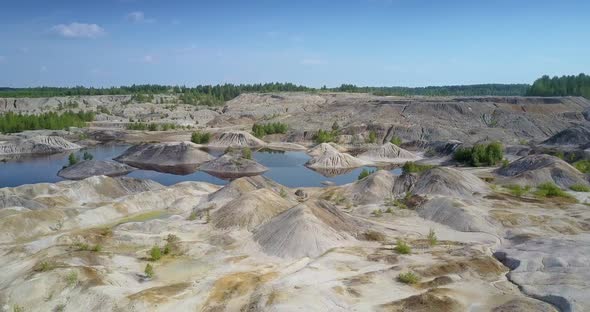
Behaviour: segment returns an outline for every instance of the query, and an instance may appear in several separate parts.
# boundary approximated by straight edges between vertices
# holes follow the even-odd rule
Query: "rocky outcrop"
[[[237,154],[228,153],[212,161],[205,163],[199,169],[217,177],[225,179],[230,179],[242,177],[261,175],[269,169],[253,160],[244,158]]]
[[[257,229],[254,235],[254,239],[261,247],[264,252],[270,255],[287,258],[317,257],[333,247],[345,246],[356,240],[355,236],[360,234],[364,229],[360,222],[345,214],[328,202],[321,201],[308,201],[291,208],[278,215]]]
[[[0,142],[0,155],[36,154],[50,154],[64,152],[81,148],[82,147],[57,136],[37,136],[27,139],[23,139],[12,142]]]
[[[420,159],[417,155],[414,154],[391,143],[386,143],[376,148],[373,148],[357,156],[360,159],[371,162],[384,163],[404,163],[408,161],[414,161]]]
[[[438,167],[429,170],[420,175],[412,191],[412,193],[420,195],[439,195],[457,197],[469,197],[477,193],[482,194],[489,192],[489,187],[482,180],[470,173],[451,168],[442,167]]]
[[[58,172],[58,176],[71,180],[81,180],[93,176],[99,176],[103,175],[112,177],[125,175],[137,169],[127,165],[112,161],[90,160],[86,161],[83,161],[63,169]]]
[[[523,157],[511,163],[505,167],[500,168],[495,172],[506,179],[505,183],[516,183],[522,185],[536,186],[543,183],[552,182],[563,188],[567,188],[575,184],[589,185],[584,175],[566,162],[554,156],[542,154],[540,155],[531,155]]]
[[[229,132],[224,132],[214,137],[212,141],[207,145],[210,147],[218,148],[235,147],[239,148],[246,147],[261,147],[266,145],[266,143],[247,132],[243,131],[231,131]]]
[[[122,154],[114,159],[115,160],[137,168],[177,174],[189,174],[195,172],[201,164],[214,159],[211,155],[199,149],[197,145],[190,142],[173,142],[171,143],[158,143],[154,144],[148,143],[138,145],[131,147]]]

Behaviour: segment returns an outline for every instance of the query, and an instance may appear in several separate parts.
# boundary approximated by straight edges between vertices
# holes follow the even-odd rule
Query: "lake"
[[[369,167],[359,168],[340,174],[340,172],[331,172],[322,174],[303,166],[311,157],[304,152],[296,151],[286,151],[261,150],[253,152],[253,159],[270,169],[263,175],[275,181],[288,187],[303,187],[322,186],[324,182],[330,182],[339,185],[345,184],[355,181],[363,169],[375,169]],[[63,166],[68,164],[69,152],[61,154],[26,156],[17,159],[0,162],[0,187],[10,187],[28,184],[48,182],[52,183],[64,180],[56,175]],[[229,182],[210,175],[204,172],[199,171],[186,175],[177,175],[147,170],[136,170],[126,176],[137,178],[154,180],[164,185],[171,185],[185,181],[202,181],[221,185]],[[90,152],[96,160],[110,160],[123,153],[130,145],[108,145],[82,149],[73,153],[82,158],[83,152]],[[401,169],[397,168],[389,170],[396,175],[401,174]],[[220,151],[207,151],[217,157],[223,153]]]

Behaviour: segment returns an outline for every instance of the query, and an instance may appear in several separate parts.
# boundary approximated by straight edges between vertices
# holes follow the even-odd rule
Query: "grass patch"
[[[518,197],[520,197],[528,193],[529,193],[530,189],[531,189],[530,186],[525,186],[523,187],[519,185],[513,184],[505,186],[505,187],[510,193],[512,195]]]
[[[75,271],[71,271],[66,275],[65,280],[68,287],[73,287],[77,285],[78,283],[78,273]]]
[[[571,198],[571,195],[568,194],[552,182],[547,182],[539,185],[536,190],[535,195],[539,196],[540,197],[554,197]]]
[[[371,170],[363,169],[359,175],[357,179],[357,180],[361,180],[367,177],[375,172],[375,170]]]
[[[499,162],[503,160],[504,156],[503,149],[503,145],[499,142],[493,142],[487,145],[481,144],[477,144],[470,148],[465,148],[461,147],[456,150],[453,156],[454,160],[461,163],[470,165],[475,167],[484,166],[494,166]]]
[[[586,185],[580,184],[573,184],[575,185],[571,185],[570,188],[572,191],[579,192],[590,192],[590,187]]]
[[[434,246],[438,243],[438,239],[434,230],[432,229],[430,229],[427,238],[430,246]]]
[[[400,273],[398,276],[398,280],[403,283],[406,284],[410,284],[410,285],[418,283],[420,281],[420,277],[414,273],[412,272],[408,272],[406,273]]]
[[[402,169],[403,173],[420,173],[428,170],[435,167],[436,166],[424,164],[418,164],[414,162],[407,162],[403,165]]]
[[[162,256],[162,252],[159,246],[155,245],[155,247],[154,245],[150,251],[150,257],[152,261],[156,261],[160,260]]]
[[[123,218],[116,222],[113,226],[117,226],[123,224],[131,222],[143,222],[161,217],[161,216],[165,215],[166,212],[161,210],[157,210],[155,211],[151,211],[130,216]]]
[[[574,161],[573,165],[576,169],[583,173],[590,173],[590,160],[580,160],[575,162]]]
[[[394,248],[394,250],[400,254],[410,254],[411,252],[411,247],[405,242],[401,240],[398,240],[396,245]]]
[[[196,131],[198,132],[193,132],[191,136],[191,142],[195,143],[196,144],[205,144],[209,143],[211,137],[211,133],[201,132]]]
[[[149,278],[153,278],[153,277],[155,274],[154,270],[152,265],[148,263],[145,268],[144,271],[145,275]]]
[[[55,262],[49,261],[42,261],[34,266],[33,270],[36,272],[46,272],[54,269],[58,266],[57,265]]]

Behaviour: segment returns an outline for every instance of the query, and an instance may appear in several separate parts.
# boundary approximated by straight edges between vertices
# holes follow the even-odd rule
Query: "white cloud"
[[[303,65],[322,65],[327,63],[324,60],[320,59],[311,59],[307,58],[309,59],[304,59],[300,61],[300,64]]]
[[[5,57],[1,55],[0,56],[0,64],[5,62],[6,61],[6,57]]]
[[[94,38],[102,36],[106,34],[105,30],[97,24],[90,24],[80,23],[75,22],[67,25],[65,24],[61,24],[53,26],[50,30],[51,32],[66,38]]]
[[[126,15],[127,20],[133,23],[151,23],[155,21],[154,19],[148,18],[145,17],[145,13],[141,11],[135,11],[130,13]]]
[[[153,55],[149,54],[148,54],[139,59],[140,62],[148,64],[153,64],[157,62],[157,57]]]
[[[41,66],[40,71],[41,72],[47,72],[48,70],[46,66]]]

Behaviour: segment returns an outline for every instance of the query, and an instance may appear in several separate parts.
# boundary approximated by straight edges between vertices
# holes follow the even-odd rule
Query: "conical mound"
[[[137,168],[177,174],[188,174],[197,170],[199,165],[213,159],[211,155],[199,149],[198,145],[190,142],[174,142],[170,143],[142,144],[131,147],[122,154],[114,159],[115,160]]]
[[[543,183],[552,182],[561,187],[567,188],[575,184],[579,184],[588,185],[588,182],[582,173],[566,162],[556,157],[543,154],[541,155],[531,155],[523,157],[496,171],[499,175],[508,177],[511,183],[517,183],[523,185],[527,185],[536,186]]]
[[[310,201],[300,204],[285,211],[258,228],[255,232],[254,239],[261,247],[264,252],[270,255],[286,258],[316,257],[335,247],[344,246],[355,240],[355,236],[361,233],[364,227],[357,221],[327,202],[321,201]]]
[[[384,170],[380,170],[359,181],[357,181],[345,187],[342,193],[355,203],[360,204],[383,203],[385,199],[391,197],[393,193],[395,178],[390,172]]]
[[[266,188],[274,191],[278,193],[285,187],[263,176],[254,176],[250,177],[243,177],[235,179],[220,189],[208,196],[206,200],[195,207],[196,210],[212,208],[219,208],[231,201],[243,195],[256,190]]]
[[[590,143],[590,130],[588,127],[577,125],[578,126],[571,127],[559,132],[543,142],[543,144],[552,145],[575,146],[586,145]]]
[[[367,151],[359,155],[358,158],[364,160],[374,162],[401,163],[409,161],[413,161],[419,159],[416,155],[389,142],[376,148]]]
[[[216,211],[211,215],[212,219],[212,223],[215,227],[224,229],[229,228],[242,228],[251,230],[291,207],[295,204],[285,199],[275,192],[269,189],[258,189],[245,194],[231,201]]]
[[[327,143],[321,143],[308,150],[307,154],[313,157],[315,156],[319,156],[327,152],[339,152],[339,150],[331,144]]]
[[[460,171],[455,169],[438,167],[428,170],[419,177],[412,191],[414,194],[427,195],[438,195],[462,197],[472,196],[475,193],[487,193],[489,190],[488,186],[482,180],[470,173]]]
[[[218,136],[215,137],[207,146],[214,147],[222,148],[229,147],[260,147],[266,145],[266,143],[247,132],[243,131],[232,131],[228,132],[224,132]]]
[[[82,147],[57,136],[37,136],[32,138],[19,140],[20,141],[0,143],[0,155],[32,154],[48,154],[64,152],[66,151],[79,149]]]
[[[305,165],[310,168],[315,169],[344,169],[355,168],[363,166],[368,164],[368,163],[351,155],[346,153],[342,153],[338,151],[330,145],[323,145],[319,149],[324,151],[317,155],[312,157]]]
[[[217,177],[222,178],[234,178],[259,175],[267,171],[269,169],[253,160],[244,158],[236,154],[226,154],[214,160],[204,164],[200,168],[201,170]]]

